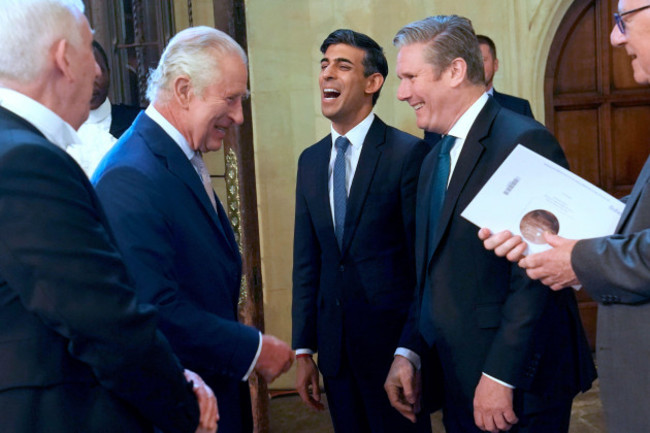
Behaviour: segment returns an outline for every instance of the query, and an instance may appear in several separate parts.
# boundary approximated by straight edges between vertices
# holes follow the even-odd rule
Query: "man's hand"
[[[474,417],[475,423],[479,429],[495,433],[502,431],[507,431],[511,429],[513,425],[517,423],[518,419],[513,409],[513,390],[483,375],[482,375],[478,385],[475,391],[474,402]]]
[[[571,254],[577,240],[566,239],[556,235],[545,233],[544,235],[546,242],[554,248],[540,253],[530,255],[520,261],[519,266],[525,269],[527,274],[530,278],[539,280],[553,290],[559,290],[566,287],[580,284],[572,267],[571,260]]]
[[[408,359],[397,354],[394,359],[384,385],[385,390],[392,406],[396,409],[405,417],[415,424],[416,420],[416,415],[420,410],[420,402],[421,380],[420,371],[416,372],[414,367]]]
[[[270,383],[282,374],[289,370],[293,362],[294,357],[293,352],[287,344],[281,340],[271,335],[262,335],[262,346],[260,355],[255,366],[255,370],[268,383]]]
[[[522,240],[521,236],[513,236],[511,232],[507,230],[494,234],[487,228],[482,228],[478,233],[478,237],[483,241],[484,247],[488,250],[493,250],[498,257],[505,257],[512,262],[517,262],[523,258],[528,245]]]
[[[297,363],[296,382],[296,387],[299,394],[305,404],[315,410],[320,411],[324,410],[324,406],[321,401],[321,397],[319,385],[319,374],[316,366],[311,356],[307,357],[299,357],[296,362]]]
[[[217,424],[219,417],[217,402],[216,398],[212,390],[202,379],[199,375],[189,370],[185,369],[184,374],[187,381],[193,383],[193,390],[196,396],[200,410],[200,416],[199,425],[195,433],[216,433],[217,429]]]

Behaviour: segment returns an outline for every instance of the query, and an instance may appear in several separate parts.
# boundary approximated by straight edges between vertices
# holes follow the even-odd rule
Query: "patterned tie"
[[[199,175],[203,184],[205,190],[211,202],[214,209],[216,210],[216,201],[214,192],[212,187],[211,180],[209,173],[205,164],[203,160],[200,152],[195,152],[195,154],[190,161],[195,169]]]
[[[455,142],[456,137],[445,135],[440,142],[437,164],[431,181],[430,202],[430,207],[428,223],[427,252],[427,259],[424,264],[426,271],[425,285],[423,289],[423,294],[421,307],[419,324],[420,332],[429,346],[433,345],[435,338],[435,333],[433,320],[432,289],[428,271],[428,264],[433,253],[433,244],[436,233],[436,229],[445,198],[450,170],[450,151]]]
[[[335,235],[340,249],[342,249],[343,237],[346,211],[347,199],[346,174],[346,168],[345,153],[350,144],[349,140],[343,136],[336,138],[335,145],[337,152],[334,165],[333,176],[334,216],[335,214]]]

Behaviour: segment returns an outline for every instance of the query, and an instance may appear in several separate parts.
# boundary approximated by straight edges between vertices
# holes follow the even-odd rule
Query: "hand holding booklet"
[[[528,253],[541,252],[551,247],[544,241],[543,232],[549,232],[570,239],[580,239],[598,237],[613,234],[625,204],[585,180],[522,145],[517,146],[460,215],[479,227],[486,227],[495,232],[506,230],[521,236],[528,244]]]

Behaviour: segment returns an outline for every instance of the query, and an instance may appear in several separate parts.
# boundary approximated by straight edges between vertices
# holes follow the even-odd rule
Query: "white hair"
[[[85,9],[82,0],[0,0],[0,79],[7,79],[23,83],[31,81],[44,71],[46,66],[49,49],[57,40],[66,39],[73,45],[78,46],[81,42],[81,34],[79,28],[79,19]]]
[[[226,54],[238,54],[246,65],[247,57],[240,45],[224,32],[207,26],[198,26],[185,29],[174,36],[170,41],[162,54],[157,68],[151,70],[148,81],[147,98],[152,102],[159,100],[167,101],[173,92],[172,86],[175,79],[180,76],[187,76],[191,81],[194,91],[198,96],[202,96],[204,89],[220,77],[220,62]]]

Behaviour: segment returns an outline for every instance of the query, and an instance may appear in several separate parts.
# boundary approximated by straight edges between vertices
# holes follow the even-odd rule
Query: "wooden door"
[[[650,89],[635,83],[629,58],[624,49],[613,48],[608,39],[613,25],[613,13],[617,8],[617,0],[576,0],[567,12],[552,43],[545,74],[545,111],[546,125],[557,138],[565,151],[572,171],[615,196],[621,197],[629,193],[649,153],[648,138],[650,134]],[[581,315],[592,349],[595,342],[597,304],[582,290],[577,293]]]

